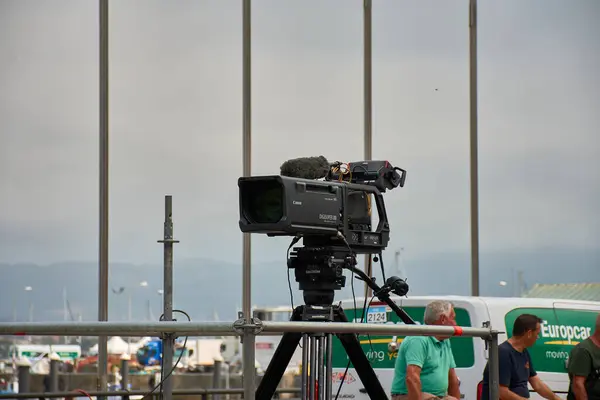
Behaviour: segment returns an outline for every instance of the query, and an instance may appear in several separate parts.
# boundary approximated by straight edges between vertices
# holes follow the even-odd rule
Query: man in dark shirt
[[[594,333],[590,336],[575,346],[571,352],[568,364],[570,382],[567,400],[600,400],[600,314],[598,314],[596,321]]]
[[[501,400],[517,400],[528,399],[530,395],[528,387],[528,382],[538,394],[549,400],[561,400],[539,377],[536,372],[527,348],[534,345],[540,332],[542,320],[535,315],[527,314],[522,314],[515,320],[512,335],[508,340],[499,345],[498,349],[499,361],[499,396]],[[482,400],[489,400],[489,365],[486,365],[483,376]]]

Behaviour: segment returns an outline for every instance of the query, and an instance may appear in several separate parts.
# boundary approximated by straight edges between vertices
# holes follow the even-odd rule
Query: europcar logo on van
[[[567,370],[565,362],[568,358],[573,347],[590,336],[594,326],[597,313],[593,311],[552,308],[516,308],[506,314],[505,320],[507,335],[511,336],[515,319],[520,315],[526,313],[535,315],[542,319],[540,334],[536,344],[528,350],[531,356],[534,367],[537,371],[563,373]]]
[[[568,325],[555,325],[545,319],[541,325],[541,337],[547,339],[551,339],[544,342],[544,344],[551,345],[577,345],[582,340],[584,340],[591,335],[592,328],[588,326],[574,325],[576,326]]]

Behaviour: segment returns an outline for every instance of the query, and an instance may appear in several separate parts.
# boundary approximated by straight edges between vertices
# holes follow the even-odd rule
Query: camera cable
[[[167,378],[169,378],[175,370],[181,359],[185,351],[181,351],[177,359],[177,360],[171,368],[166,376],[164,376],[164,371],[165,369],[163,360],[165,359],[161,357],[160,382],[153,387],[149,392],[144,395],[140,400],[148,399],[158,388],[161,400],[163,397],[163,385]],[[183,314],[191,323],[191,318],[188,313],[182,310],[178,310],[174,309],[173,312]],[[188,340],[188,336],[186,336],[183,343],[183,347],[185,350]],[[159,319],[160,321],[164,321],[164,314],[162,314]]]

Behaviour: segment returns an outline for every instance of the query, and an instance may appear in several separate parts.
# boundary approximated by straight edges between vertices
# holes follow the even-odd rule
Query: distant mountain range
[[[25,263],[17,264],[0,264],[1,321],[28,320],[32,303],[34,321],[55,321],[64,319],[64,289],[71,313],[70,318],[88,320],[97,320],[98,288],[98,272],[96,263],[84,262],[64,262],[43,266]],[[551,249],[523,252],[481,253],[481,294],[488,296],[508,296],[517,294],[517,275],[521,272],[523,283],[530,286],[536,283],[600,282],[600,250]],[[242,269],[240,265],[207,259],[190,259],[174,261],[174,306],[189,313],[194,320],[236,320],[236,309],[241,307],[241,289]],[[131,292],[131,314],[134,320],[159,319],[161,305],[162,265],[138,265],[122,263],[111,263],[109,279],[109,320],[125,320],[128,316],[128,299]],[[468,295],[470,290],[470,254],[460,254],[436,254],[429,257],[404,260],[402,268],[406,271],[411,289],[409,295],[444,294]],[[286,262],[255,264],[252,272],[253,302],[258,305],[279,305],[290,304]],[[290,273],[295,305],[302,302],[292,270]],[[349,298],[351,294],[350,279],[347,287],[336,295],[336,299]],[[392,275],[394,260],[388,255],[385,260],[386,275]],[[358,297],[363,290],[361,282],[355,281],[355,291]],[[499,281],[507,281],[507,286],[500,286]],[[374,264],[374,270],[379,271],[379,264]],[[142,281],[148,282],[146,286],[139,286]],[[25,290],[26,286],[32,287],[30,291]]]

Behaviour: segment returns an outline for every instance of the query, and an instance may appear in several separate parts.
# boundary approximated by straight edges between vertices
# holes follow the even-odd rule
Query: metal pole
[[[172,196],[166,195],[165,201],[164,239],[157,241],[164,245],[163,307],[163,321],[173,321],[173,244],[180,241],[174,240],[172,212]],[[168,372],[173,368],[174,346],[174,335],[168,334],[163,336],[163,352],[162,363],[164,370]],[[163,395],[165,400],[172,400],[173,383],[172,374],[165,377],[161,376],[163,380]]]
[[[301,400],[306,400],[308,397],[308,382],[309,374],[308,376],[309,368],[309,335],[305,333],[302,336],[302,369],[301,374],[302,372],[301,381]]]
[[[479,220],[478,213],[478,130],[477,83],[477,0],[469,0],[469,32],[470,54],[469,61],[470,83],[470,190],[471,234],[471,290],[472,296],[479,296],[479,228],[478,224]]]
[[[34,318],[33,317],[34,304],[32,299],[30,299],[29,304],[29,322],[33,322]]]
[[[68,305],[67,289],[65,285],[63,288],[63,318],[66,323],[69,320]],[[68,338],[64,337],[63,339],[65,344],[69,344],[68,342]]]
[[[106,322],[91,321],[87,322],[5,323],[0,323],[0,335],[90,336],[161,336],[165,333],[174,333],[184,336],[239,336],[243,330],[257,327],[256,325],[233,322]],[[462,327],[458,329],[453,327],[433,325],[404,325],[355,323],[347,322],[314,322],[292,321],[284,322],[262,321],[259,327],[260,335],[272,336],[276,333],[285,332],[308,333],[346,333],[408,336],[406,335],[438,336],[454,336],[459,335],[469,337],[490,338],[491,330],[487,328]]]
[[[332,361],[333,341],[333,337],[331,334],[327,334],[327,353],[326,358],[327,356],[326,365],[326,400],[332,400],[332,391],[333,387],[332,374]]]
[[[251,176],[251,0],[243,0],[243,176]],[[244,385],[244,400],[251,400],[255,399],[255,338],[250,328],[245,331],[243,338],[243,363]],[[251,302],[251,238],[249,233],[243,233],[243,271],[242,306],[243,318],[249,323],[252,317]]]
[[[214,359],[213,370],[213,389],[220,389],[221,387],[221,373],[223,361],[220,359]],[[216,394],[214,394],[212,400],[221,400],[221,399],[220,395]]]
[[[0,393],[0,399],[7,399],[11,400],[18,399],[29,399],[50,398],[89,398],[89,396],[107,396],[114,397],[135,396],[141,398],[148,395],[148,391],[142,390],[122,391],[124,390],[110,391],[106,390],[102,392],[93,391],[85,392],[74,391],[58,392],[50,393],[52,392],[33,393],[28,391],[25,393]],[[202,399],[208,399],[211,394],[234,395],[238,396],[243,394],[243,389],[236,388],[234,389],[178,389],[174,390],[173,394],[179,396],[196,396],[200,395]],[[277,389],[276,393],[283,394],[299,394],[299,389],[293,388]],[[151,396],[158,397],[159,393],[155,393]]]
[[[109,131],[109,77],[108,60],[109,36],[108,32],[109,26],[109,13],[108,0],[99,0],[99,135],[99,222],[99,276],[98,321],[108,321],[108,275],[109,271],[108,258],[109,212]],[[100,336],[98,344],[98,371],[97,390],[107,390],[107,370],[108,366],[107,353],[107,336]],[[98,399],[103,400],[104,396]]]
[[[52,392],[57,392],[59,389],[59,365],[60,359],[57,354],[51,354],[50,357],[50,372],[49,376],[50,380],[49,391]]]
[[[460,327],[462,329],[457,329],[453,327],[437,325],[422,325],[404,324],[400,325],[341,322],[311,322],[297,321],[285,322],[261,321],[261,335],[271,335],[275,332],[318,333],[344,333],[388,335],[392,335],[405,336],[410,335],[433,336],[456,336],[477,337],[489,339],[491,334],[491,329],[487,328]]]
[[[165,333],[175,333],[185,336],[239,336],[232,322],[170,322],[166,321],[158,322],[111,322],[89,321],[85,322],[72,322],[66,323],[62,322],[32,323],[0,323],[0,335],[16,335],[20,336],[27,335],[64,336],[129,336],[133,337],[152,336],[161,336]]]
[[[499,400],[499,365],[498,342],[498,331],[492,331],[491,335],[491,339],[489,342],[489,400]]]
[[[364,160],[372,160],[372,50],[372,0],[364,0],[363,25],[363,32],[364,52],[363,56],[364,68],[364,142]],[[365,272],[368,277],[372,277],[372,258],[368,253],[365,257]],[[365,296],[369,298],[372,294],[372,290],[365,282]],[[370,201],[373,197],[369,195]]]
[[[317,339],[317,348],[318,352],[317,356],[318,376],[317,381],[318,379],[318,400],[324,400],[325,384],[325,377],[324,379],[325,371],[324,354],[325,340],[324,336],[319,336]]]
[[[129,376],[129,367],[130,355],[128,354],[123,354],[121,357],[121,381],[120,385],[121,389],[122,390],[126,391],[130,389]],[[123,395],[122,400],[126,400],[129,399],[129,396],[124,396]]]
[[[68,323],[60,322],[34,323],[0,323],[0,335],[90,336],[161,336],[165,333],[174,333],[184,336],[239,336],[244,329],[257,327],[249,324],[225,322],[106,322],[90,321],[92,322],[72,322]],[[310,333],[345,333],[391,335],[405,336],[410,335],[435,336],[454,336],[458,334],[462,336],[489,339],[491,330],[486,328],[461,327],[460,331],[453,327],[432,325],[408,325],[376,324],[341,322],[314,322],[292,321],[284,322],[262,321],[259,327],[260,335],[272,336],[276,333],[285,332]]]
[[[30,386],[31,378],[30,373],[31,363],[27,360],[21,360],[18,364],[17,368],[18,384],[18,389],[19,393],[28,393],[30,390]]]
[[[315,398],[316,390],[316,384],[317,380],[316,380],[318,369],[316,360],[317,356],[316,351],[316,346],[317,342],[315,336],[310,336],[310,342],[309,365],[308,364],[309,372],[309,384],[310,386],[308,391],[310,400],[318,400]]]

